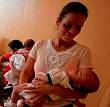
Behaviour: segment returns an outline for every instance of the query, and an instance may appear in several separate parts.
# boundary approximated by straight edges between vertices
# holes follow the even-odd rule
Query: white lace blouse
[[[71,62],[68,64],[72,64],[74,66],[74,70],[79,70],[77,69],[89,67],[92,68],[91,58],[91,54],[90,50],[86,47],[77,43],[73,46],[65,51],[63,51],[59,52],[54,49],[52,45],[52,41],[51,39],[47,41],[40,41],[36,43],[35,44],[32,49],[29,55],[30,56],[37,60],[36,61],[34,66],[35,74],[35,78],[37,78],[37,74],[40,72],[47,73],[51,71],[51,77],[53,77],[52,79],[58,82],[59,81],[55,80],[56,78],[54,77],[59,77],[61,80],[61,78],[58,74],[58,73],[53,72],[53,73],[52,75],[52,70],[55,71],[52,69],[63,69],[59,71],[61,72],[62,70],[62,72],[68,70],[69,68],[67,67],[70,67],[65,65],[69,62]],[[66,82],[64,78],[64,81],[60,84],[63,84],[65,88],[66,86],[69,87],[70,83],[69,85],[69,81],[70,80],[66,79]],[[67,101],[61,98],[57,102],[61,102],[62,105],[66,103],[68,103],[68,99]],[[57,99],[57,96],[54,96],[51,98],[56,99]],[[53,75],[56,74],[57,74],[57,76]],[[61,74],[60,72],[59,74]],[[57,79],[59,80],[58,78]],[[71,99],[70,100],[71,102]]]
[[[88,67],[92,68],[91,58],[91,54],[90,50],[86,47],[77,43],[73,46],[65,51],[63,51],[59,52],[54,49],[52,45],[52,41],[51,39],[47,41],[40,41],[36,43],[35,44],[32,49],[29,55],[30,56],[34,58],[35,60],[36,58],[35,66],[34,64],[35,75],[39,72],[45,72],[43,73],[47,72],[52,69],[61,68],[65,66],[66,62],[69,62],[67,61],[72,60],[72,64],[73,64],[76,70],[81,68],[85,68]]]

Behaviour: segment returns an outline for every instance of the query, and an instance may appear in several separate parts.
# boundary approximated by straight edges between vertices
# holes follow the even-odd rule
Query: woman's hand
[[[51,86],[50,85],[45,83],[41,81],[38,82],[34,84],[34,85],[29,87],[25,87],[24,89],[26,93],[38,93],[42,95],[47,95],[51,92],[50,91]]]
[[[27,88],[27,84],[29,83],[23,83],[25,84],[21,84],[14,86],[14,87],[13,91],[14,89],[16,93],[20,93],[26,86]]]
[[[36,95],[35,97],[25,100],[25,103],[35,107],[41,107],[42,104],[45,103],[45,102],[47,98],[45,96],[41,95]]]
[[[49,91],[49,85],[45,83],[41,82],[37,82],[35,86],[35,84],[33,85],[27,86],[24,88],[22,88],[26,91],[24,92],[27,93],[31,95],[32,95],[28,100],[27,98],[25,102],[30,105],[39,106],[40,103],[40,105],[44,103],[47,99],[46,95],[48,95]]]

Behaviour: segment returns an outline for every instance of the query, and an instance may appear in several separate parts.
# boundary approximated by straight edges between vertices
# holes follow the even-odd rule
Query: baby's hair
[[[8,44],[9,47],[14,51],[15,51],[24,47],[22,42],[19,40],[11,40]]]
[[[35,43],[33,39],[29,39],[24,42],[24,47],[30,48],[31,46],[32,48]]]

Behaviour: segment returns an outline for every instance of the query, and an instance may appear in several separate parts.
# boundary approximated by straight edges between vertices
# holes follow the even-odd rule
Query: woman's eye
[[[76,26],[76,28],[79,32],[81,29],[81,27],[80,26]]]
[[[70,30],[73,27],[73,29],[76,29],[79,33],[81,29],[81,26],[78,25],[66,24],[65,23],[63,25],[66,30]],[[74,27],[73,26],[74,26]]]
[[[73,26],[69,24],[68,24],[64,24],[64,27],[67,29],[69,29]]]

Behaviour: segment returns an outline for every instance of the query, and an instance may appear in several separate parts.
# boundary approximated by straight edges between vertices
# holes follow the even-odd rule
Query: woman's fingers
[[[23,84],[22,84],[14,86],[14,90],[18,91],[16,92],[20,92],[24,89],[23,88],[27,86],[27,83]]]
[[[41,99],[41,95],[30,99],[30,102],[33,104],[37,102],[38,103],[40,103]]]
[[[32,93],[37,93],[39,91],[37,90],[33,89],[35,90],[29,89],[31,90],[25,89],[24,92],[29,94]]]
[[[45,96],[38,95],[36,96],[35,97],[28,100],[27,99],[27,103],[29,103],[31,105],[35,105],[44,103],[45,99],[46,99]]]
[[[33,91],[38,89],[37,88],[36,86],[30,87],[28,85],[22,89],[26,90],[26,92],[30,91],[29,92],[33,90]]]
[[[38,93],[44,95],[48,95],[50,90],[50,85],[42,82],[39,82],[35,85],[37,86],[30,87],[26,87],[24,88],[25,92],[30,93]]]

